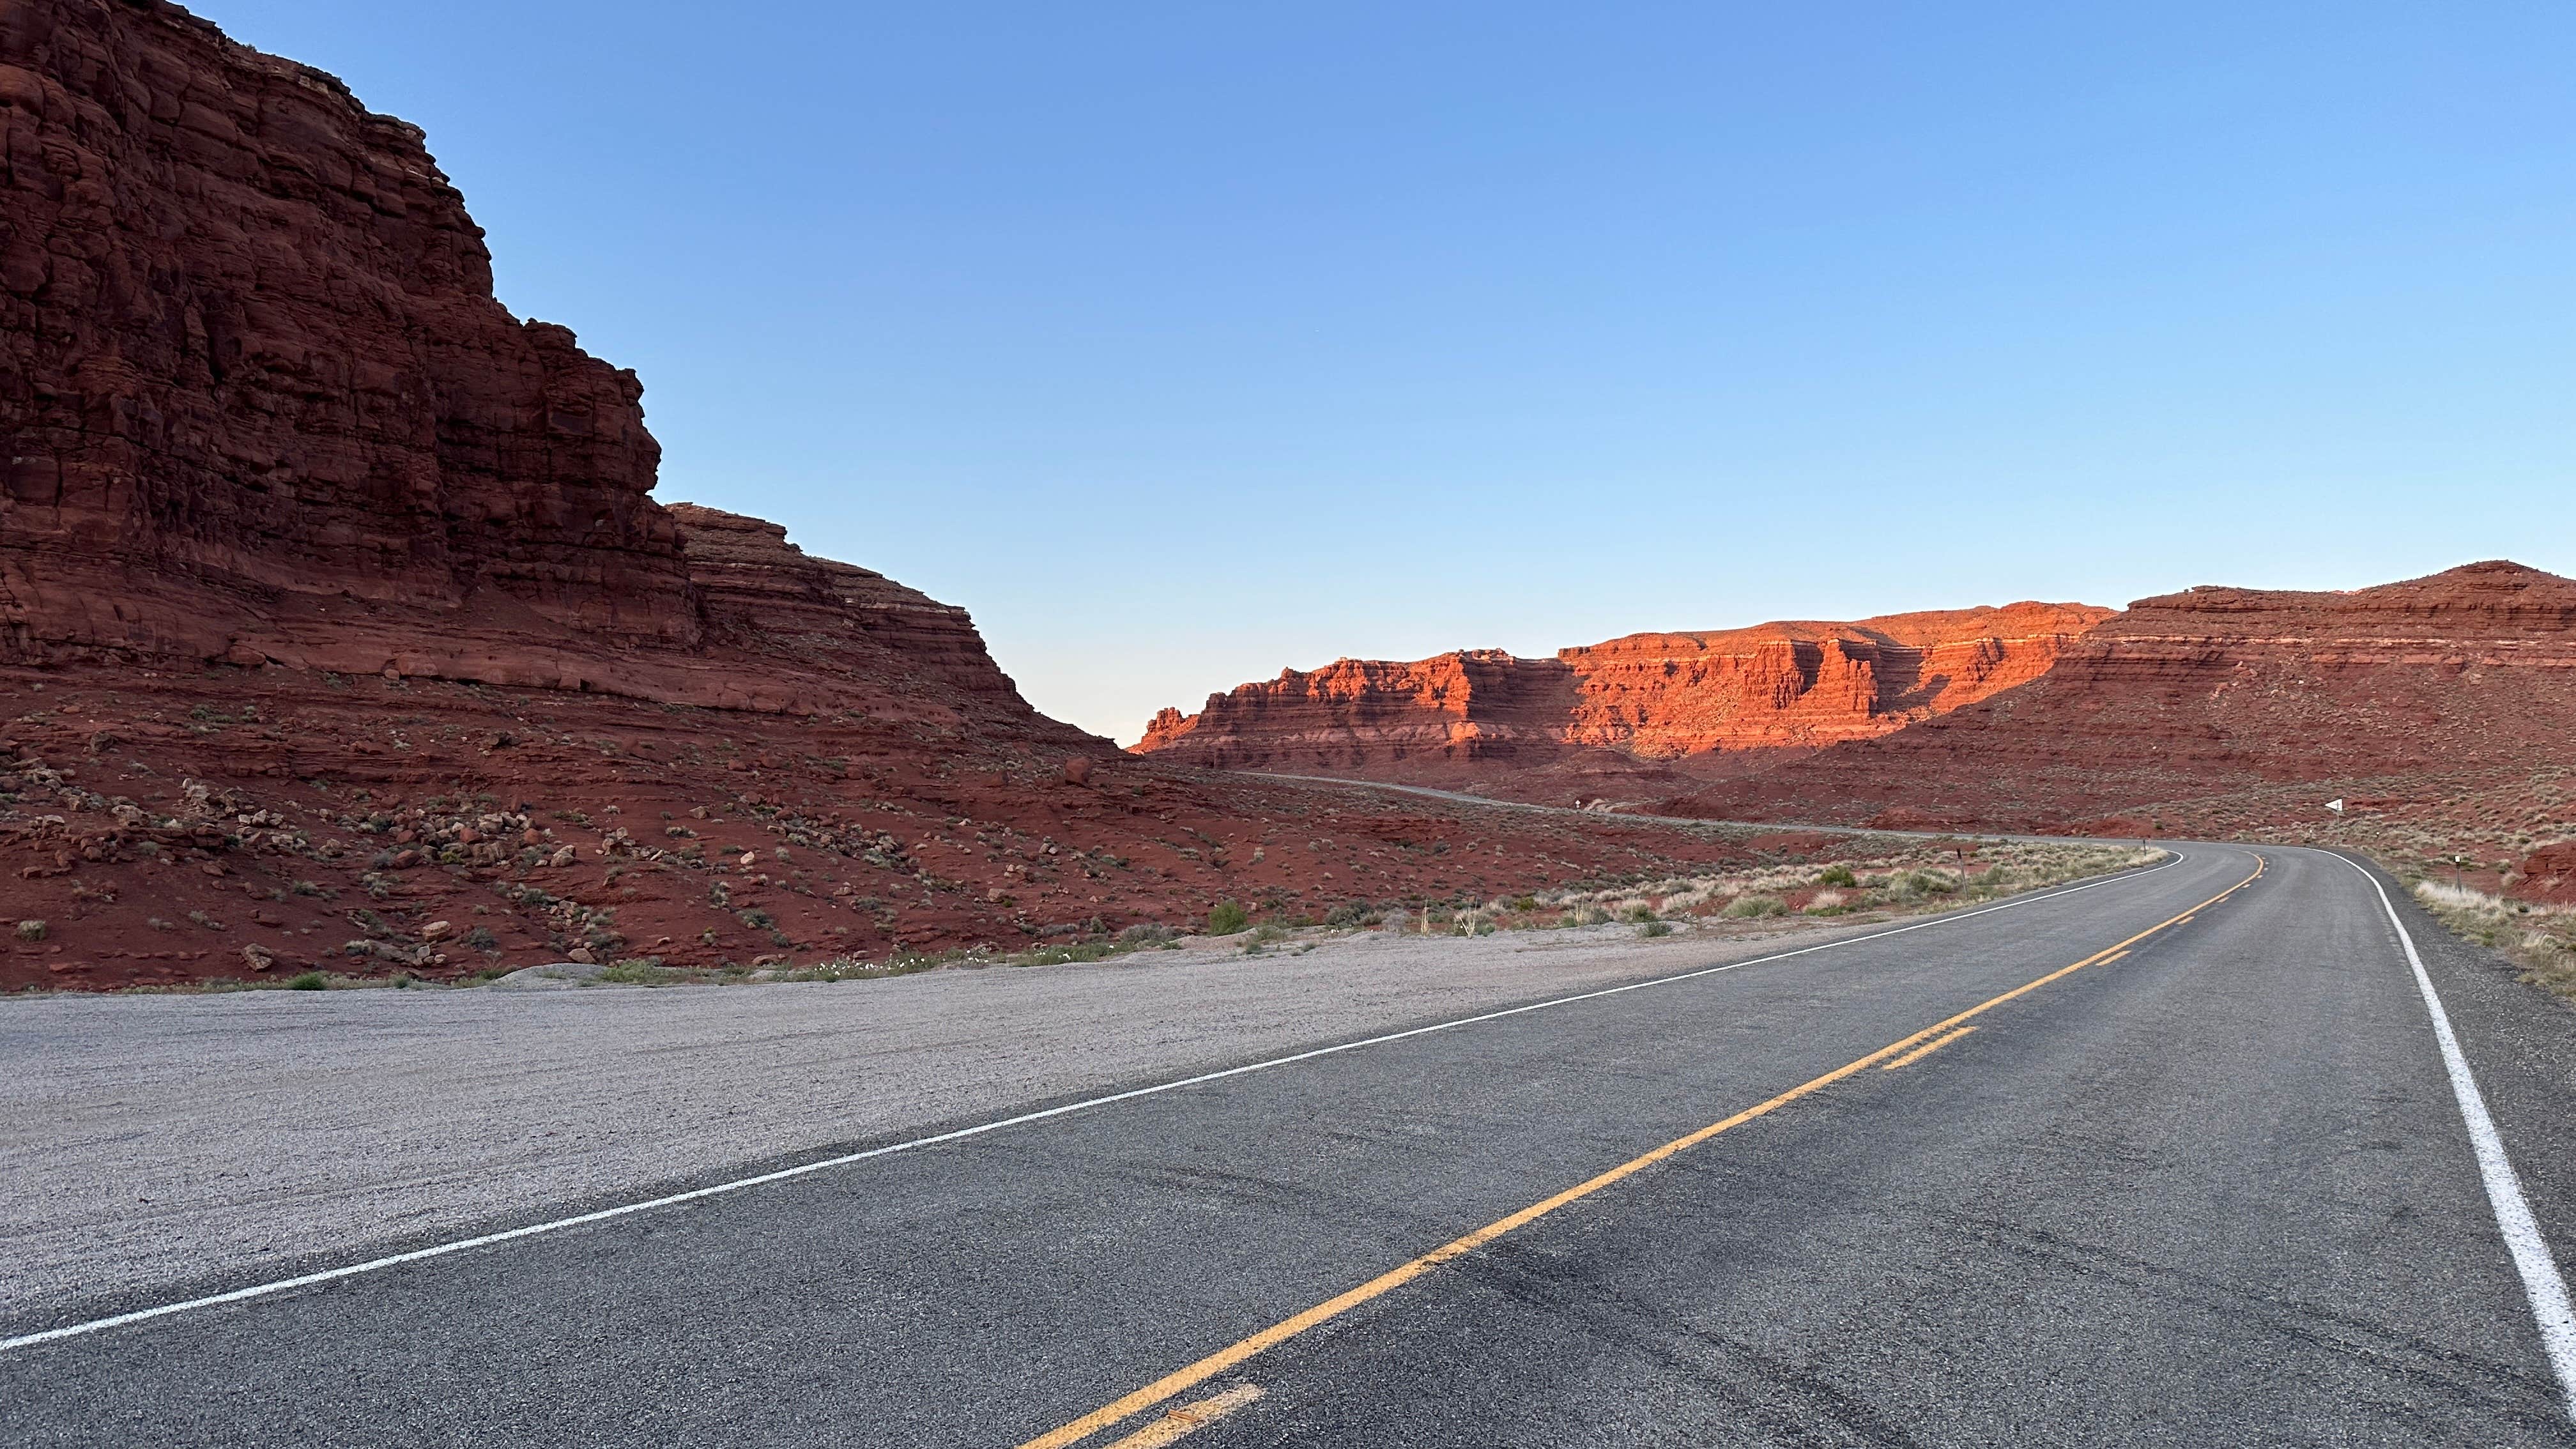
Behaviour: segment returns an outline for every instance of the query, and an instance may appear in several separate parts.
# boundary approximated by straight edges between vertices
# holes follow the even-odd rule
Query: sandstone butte
[[[1212,696],[1195,716],[1162,710],[1134,750],[1140,754],[1218,768],[1348,775],[1432,783],[1557,780],[1570,762],[1627,775],[1626,761],[1669,762],[1736,752],[1798,752],[1888,734],[2036,679],[2111,610],[2084,605],[2025,602],[2003,607],[1893,615],[1848,623],[1778,622],[1719,632],[1642,633],[1533,660],[1494,650],[1461,651],[1417,662],[1345,660]]]
[[[1064,940],[1143,921],[1185,923],[1224,898],[1298,917],[1350,901],[1449,898],[1754,855],[1706,830],[1533,818],[1250,781],[1140,761],[1029,708],[962,612],[864,568],[806,557],[774,523],[653,499],[659,461],[635,375],[586,354],[566,327],[515,318],[494,296],[485,239],[414,125],[368,111],[331,75],[243,47],[167,0],[14,0],[0,7],[0,686],[0,929],[0,988],[109,986],[329,970],[454,976],[582,955],[710,966]]]

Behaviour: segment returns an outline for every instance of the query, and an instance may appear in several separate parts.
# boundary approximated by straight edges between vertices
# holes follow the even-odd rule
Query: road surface
[[[2395,897],[2494,1130],[2484,1162],[2417,978],[2371,876],[2332,854],[2189,845],[2165,868],[1783,955],[1564,1000],[1248,1067],[1171,1089],[966,1118],[953,1139],[830,1163],[751,1185],[542,1231],[283,1291],[223,1279],[122,1304],[144,1310],[230,1289],[252,1295],[112,1325],[31,1308],[0,1324],[0,1438],[8,1444],[1261,1445],[2567,1444],[2575,1437],[2552,1361],[2551,1248],[2576,1242],[2576,1016],[2510,980]]]

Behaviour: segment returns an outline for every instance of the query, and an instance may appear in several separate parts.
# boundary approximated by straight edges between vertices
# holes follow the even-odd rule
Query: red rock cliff
[[[2009,825],[2082,824],[2148,805],[2230,795],[2247,798],[2302,781],[2324,786],[2283,797],[2311,816],[2326,795],[2364,786],[2437,795],[2473,782],[2576,761],[2566,723],[2576,716],[2576,582],[2511,563],[2490,561],[2386,586],[2334,593],[2205,588],[2140,601],[2079,640],[2039,681],[1885,738],[1844,744],[1753,778],[1717,785],[1683,803],[1708,814],[1790,814],[1812,817]]]
[[[163,0],[8,0],[0,10],[0,656],[0,662],[205,660],[571,688],[701,704],[777,709],[856,707],[939,723],[971,717],[1061,732],[1026,709],[962,615],[866,571],[802,558],[774,527],[707,511],[677,514],[652,500],[659,450],[643,423],[638,379],[583,352],[566,328],[516,319],[494,298],[484,238],[411,124],[369,112],[332,76],[245,48]]]
[[[1640,634],[1531,661],[1496,651],[1468,651],[1414,663],[1347,660],[1212,696],[1198,716],[1167,709],[1156,717],[1136,751],[1217,767],[1369,774],[1432,762],[1533,766],[1589,746],[1653,761],[1753,749],[1808,748],[1886,733],[2034,679],[2110,611],[2081,605],[2023,603],[2006,607],[1892,616],[1849,624],[1790,622],[1712,633]]]

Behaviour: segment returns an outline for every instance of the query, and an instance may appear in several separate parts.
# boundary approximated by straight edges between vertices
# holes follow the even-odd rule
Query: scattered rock
[[[2543,904],[2576,905],[2576,840],[2545,846],[2530,852],[2521,862],[2516,872],[2517,878],[2507,889],[2508,894],[2518,899]]]
[[[594,962],[563,961],[528,967],[513,971],[489,983],[487,989],[519,990],[576,988],[597,980],[607,968]]]

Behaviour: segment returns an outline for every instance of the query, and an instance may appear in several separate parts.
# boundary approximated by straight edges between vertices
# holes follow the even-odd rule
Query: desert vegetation
[[[1866,920],[1944,908],[2154,863],[2167,855],[2159,848],[2105,843],[2005,844],[1861,836],[1869,849],[1845,858],[1656,879],[1605,888],[1569,890],[1495,900],[1473,908],[1442,912],[1436,907],[1400,922],[1390,917],[1389,928],[1472,935],[1495,929],[1569,928],[1617,923],[1639,927],[1641,935],[1660,936],[1653,925],[1712,928],[1785,919],[1851,917]]]
[[[655,986],[868,981],[934,970],[1073,964],[1186,946],[1228,949],[1247,957],[1312,950],[1323,941],[1362,932],[1475,939],[1503,932],[1570,931],[1596,926],[1647,941],[1695,933],[1763,933],[1831,919],[1864,922],[1944,909],[2155,863],[2166,856],[2160,848],[2093,842],[2027,844],[1880,835],[1850,836],[1851,853],[1671,875],[1646,874],[1481,899],[1348,900],[1324,907],[1279,901],[1222,901],[1185,927],[1143,921],[1120,929],[1097,920],[1066,928],[1054,940],[1014,947],[986,944],[940,950],[822,953],[799,961],[791,952],[708,965],[658,954],[621,954],[596,963],[566,962],[578,986]],[[147,990],[337,989],[434,984],[407,971],[393,977],[308,972],[253,981],[228,978],[142,987]],[[445,985],[484,987],[512,973],[496,963]]]
[[[2421,878],[2412,883],[2413,895],[2452,932],[2466,940],[2495,949],[2520,968],[2521,979],[2576,1002],[2576,907],[2525,902],[2436,878]]]

